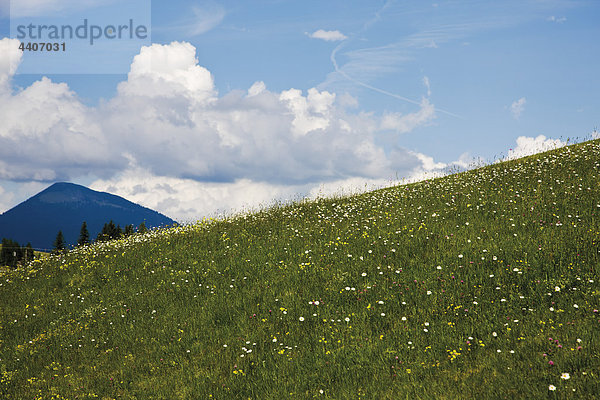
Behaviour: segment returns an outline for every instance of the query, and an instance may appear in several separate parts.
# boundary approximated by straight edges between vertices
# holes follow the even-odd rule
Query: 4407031
[[[20,42],[19,49],[24,52],[25,51],[31,51],[38,52],[36,51],[44,52],[42,51],[51,52],[66,51],[66,42],[61,43],[49,42]]]

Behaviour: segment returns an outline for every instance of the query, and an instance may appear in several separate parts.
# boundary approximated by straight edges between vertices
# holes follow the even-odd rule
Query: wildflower
[[[304,321],[304,317],[300,316],[302,317],[299,317],[299,321],[302,321],[300,322]]]
[[[570,374],[568,373],[564,373],[561,375],[561,379],[566,380],[570,379]]]
[[[555,291],[558,292],[560,291],[560,287],[559,286],[555,286]]]
[[[555,386],[551,384],[552,385],[549,385],[548,389],[551,391],[555,391],[556,389],[556,387]]]

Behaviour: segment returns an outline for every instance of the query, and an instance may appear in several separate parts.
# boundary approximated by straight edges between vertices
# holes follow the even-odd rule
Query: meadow
[[[277,205],[254,212],[141,234],[77,249],[63,255],[51,256],[22,269],[0,273],[0,399],[277,399],[290,398],[345,399],[494,399],[597,398],[600,390],[600,140],[594,140],[441,178],[356,195]]]

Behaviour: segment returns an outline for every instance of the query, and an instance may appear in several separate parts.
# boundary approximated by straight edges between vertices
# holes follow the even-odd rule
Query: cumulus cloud
[[[524,110],[526,102],[526,99],[527,98],[523,97],[513,102],[510,107],[510,110],[512,114],[514,119],[519,119],[521,115]]]
[[[517,146],[509,150],[507,157],[499,161],[515,159],[539,153],[565,146],[567,143],[560,140],[547,138],[543,135],[538,135],[536,138],[521,136],[516,139]]]
[[[84,174],[91,170],[113,172],[123,164],[121,157],[112,151],[94,112],[83,105],[65,83],[57,84],[45,77],[25,89],[13,95],[0,96],[0,119],[2,126],[0,133],[0,179],[49,181],[66,179],[70,177]]]
[[[188,43],[174,42],[168,45],[154,44],[150,46],[143,46],[139,54],[135,56],[128,75],[128,80],[118,85],[118,93],[124,97],[176,98],[181,96],[192,102],[207,102],[216,95],[212,75],[208,70],[198,65],[195,47]]]
[[[252,97],[257,95],[265,91],[266,87],[265,83],[262,81],[256,81],[248,90],[248,97]]]
[[[339,31],[337,30],[330,31],[326,31],[322,29],[320,29],[310,34],[307,35],[312,38],[319,39],[327,41],[339,41],[347,39],[347,36],[346,36]]]
[[[8,89],[8,85],[10,80],[15,73],[22,60],[23,51],[19,50],[20,41],[16,39],[4,38],[0,40],[0,54],[2,54],[2,58],[0,58],[0,91]]]
[[[68,86],[43,78],[24,89],[12,92],[8,83],[0,96],[0,179],[12,181],[37,181],[74,180],[83,176],[96,180],[94,188],[119,194],[177,218],[190,219],[216,209],[238,208],[242,204],[255,204],[300,193],[309,193],[321,185],[334,185],[351,182],[380,182],[392,176],[409,176],[440,167],[432,159],[399,147],[387,152],[375,139],[382,129],[405,133],[431,121],[435,115],[435,106],[423,98],[419,110],[404,115],[392,113],[379,117],[371,113],[349,111],[358,103],[351,97],[317,89],[270,91],[263,82],[256,82],[246,91],[239,90],[220,95],[216,92],[212,73],[198,64],[193,45],[188,43],[174,42],[166,45],[156,44],[143,48],[133,61],[126,81],[119,83],[116,96],[95,107],[86,107]],[[4,60],[5,81],[9,81],[19,61]],[[4,38],[0,46],[11,46],[12,42]]]
[[[433,104],[429,103],[428,99],[423,98],[421,102],[421,107],[417,112],[404,115],[400,113],[386,113],[383,117],[381,123],[381,130],[393,130],[399,133],[405,133],[414,130],[416,127],[427,124],[435,118],[435,108]]]

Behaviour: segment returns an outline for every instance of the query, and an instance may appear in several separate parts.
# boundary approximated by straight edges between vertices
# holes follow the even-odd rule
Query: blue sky
[[[268,203],[272,199],[335,192],[341,188],[376,186],[396,177],[415,179],[451,166],[463,167],[474,158],[488,159],[562,144],[568,138],[584,138],[599,124],[600,96],[598,28],[599,1],[534,0],[504,1],[196,1],[151,2],[151,44],[146,57],[134,58],[142,48],[125,55],[123,73],[107,74],[27,75],[7,72],[0,131],[0,213],[57,180],[67,180],[119,194],[184,221],[217,212]],[[75,3],[74,19],[89,15],[101,4],[110,14],[112,0],[83,1],[19,0],[42,18]],[[53,123],[17,122],[7,116],[16,107],[45,114]],[[22,150],[25,142],[46,149],[56,148],[56,158]],[[11,35],[5,0],[0,39]],[[1,50],[8,54],[14,44],[6,39]],[[22,55],[20,68],[27,68],[27,54]],[[41,97],[47,103],[32,106]]]

